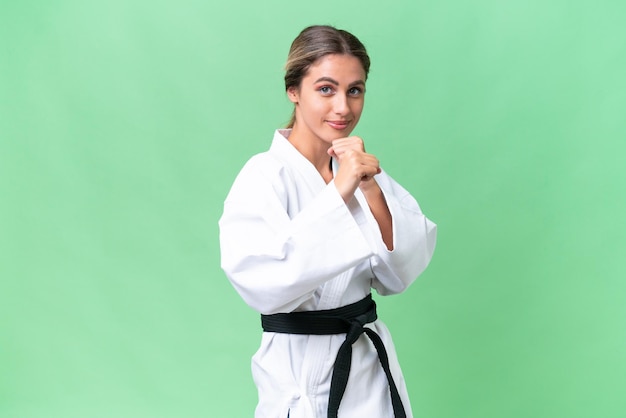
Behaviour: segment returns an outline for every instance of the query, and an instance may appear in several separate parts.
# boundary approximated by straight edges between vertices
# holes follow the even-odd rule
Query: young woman
[[[371,294],[372,287],[381,295],[397,294],[405,290],[428,265],[435,247],[436,226],[423,215],[415,199],[380,168],[378,158],[366,152],[362,138],[351,135],[361,116],[370,62],[364,45],[350,33],[327,26],[312,26],[303,30],[293,42],[286,65],[285,86],[289,100],[294,103],[294,112],[288,128],[276,131],[269,151],[252,157],[239,173],[225,202],[220,224],[222,268],[243,299],[261,314],[264,331],[260,347],[252,359],[253,376],[258,389],[257,418],[307,418],[326,417],[357,418],[412,417],[406,388],[389,331],[377,317]]]

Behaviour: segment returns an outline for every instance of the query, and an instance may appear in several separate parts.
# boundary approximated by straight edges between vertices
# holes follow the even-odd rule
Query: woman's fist
[[[363,183],[363,185],[372,180],[373,176],[380,173],[379,161],[375,156],[365,152],[363,140],[359,137],[354,136],[335,140],[327,153],[339,161],[339,168],[334,181],[336,187],[345,202],[348,202],[353,196],[356,189]]]

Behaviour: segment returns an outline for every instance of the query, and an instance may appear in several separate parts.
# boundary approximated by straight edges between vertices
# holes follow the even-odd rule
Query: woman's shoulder
[[[288,165],[286,161],[270,149],[270,150],[256,154],[249,158],[237,175],[232,185],[230,193],[231,197],[240,193],[244,193],[254,195],[263,195],[271,191],[282,190],[290,175]]]
[[[267,151],[261,152],[250,157],[244,165],[241,171],[243,173],[248,173],[252,175],[269,175],[278,174],[283,171],[288,164],[289,160],[283,157],[284,152],[283,148],[289,147],[288,141],[284,135],[289,130],[276,130],[270,147]]]
[[[269,150],[254,155],[248,159],[240,171],[239,176],[247,175],[255,177],[259,176],[266,177],[272,177],[284,170],[285,162]]]

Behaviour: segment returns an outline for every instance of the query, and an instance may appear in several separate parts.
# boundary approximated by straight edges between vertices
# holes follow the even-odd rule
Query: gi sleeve
[[[437,228],[435,223],[429,220],[422,212],[419,205],[410,193],[384,172],[375,177],[382,190],[392,217],[393,237],[393,250],[389,251],[382,240],[382,236],[378,235],[374,243],[376,247],[375,254],[370,261],[374,277],[372,284],[379,294],[384,295],[396,294],[405,290],[427,267],[432,257],[436,243]],[[372,222],[376,222],[372,215]]]
[[[224,204],[223,214],[219,221],[220,233],[221,265],[230,281],[248,305],[261,313],[290,312],[311,296],[320,285],[370,257],[373,251],[333,183],[329,183],[313,200],[291,218],[288,213],[287,189],[293,181],[285,170],[279,167],[268,172],[267,167],[252,158],[244,167],[236,179]]]

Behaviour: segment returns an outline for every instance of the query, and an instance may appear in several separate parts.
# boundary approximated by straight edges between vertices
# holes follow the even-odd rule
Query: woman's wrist
[[[374,196],[377,194],[382,193],[382,191],[379,186],[374,177],[370,178],[370,179],[363,181],[359,184],[359,188],[363,194],[367,197],[370,196]]]

